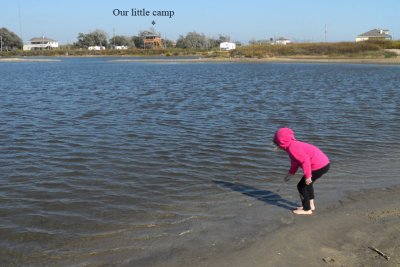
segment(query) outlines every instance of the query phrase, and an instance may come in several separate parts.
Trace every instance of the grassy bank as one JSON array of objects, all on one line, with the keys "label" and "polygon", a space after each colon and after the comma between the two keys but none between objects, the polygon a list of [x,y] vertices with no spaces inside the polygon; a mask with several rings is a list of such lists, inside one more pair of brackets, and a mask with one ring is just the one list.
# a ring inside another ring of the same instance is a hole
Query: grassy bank
[{"label": "grassy bank", "polygon": [[19,50],[0,53],[0,56],[9,57],[42,56],[104,56],[182,56],[201,55],[205,56],[209,54],[207,51],[192,49],[180,49],[176,48],[166,49],[142,49],[132,48],[125,50],[119,50],[109,49],[97,51],[92,50],[80,49],[64,49],[42,50],[25,51]]},{"label": "grassy bank", "polygon": [[309,56],[316,56],[338,58],[336,57],[359,58],[379,58],[383,57],[388,58],[397,56],[395,53],[386,51],[386,49],[400,49],[400,41],[381,42],[368,42],[352,43],[348,42],[334,43],[310,43],[283,45],[254,45],[241,47],[231,52],[231,56],[235,57],[239,56],[244,57],[256,57],[260,58],[271,57]]},{"label": "grassy bank", "polygon": [[351,42],[329,43],[297,43],[286,45],[276,45],[266,44],[241,46],[232,51],[219,51],[219,49],[210,50],[173,48],[165,49],[139,49],[135,48],[126,50],[112,50],[110,49],[98,51],[91,51],[84,49],[65,49],[47,50],[25,51],[20,50],[4,52],[0,53],[0,55],[5,57],[36,56],[197,56],[217,58],[262,58],[281,57],[314,56],[332,58],[388,58],[397,57],[396,53],[389,52],[385,49],[400,49],[400,41],[375,41],[373,42],[363,42],[357,43]]}]

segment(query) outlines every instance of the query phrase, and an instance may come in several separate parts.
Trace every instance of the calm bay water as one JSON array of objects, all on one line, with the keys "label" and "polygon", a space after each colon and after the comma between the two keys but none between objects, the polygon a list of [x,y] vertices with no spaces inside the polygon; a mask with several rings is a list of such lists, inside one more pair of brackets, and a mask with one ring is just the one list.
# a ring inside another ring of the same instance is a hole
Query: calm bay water
[{"label": "calm bay water", "polygon": [[377,65],[313,64],[182,63],[112,62],[109,58],[65,59],[60,62],[0,63],[0,174],[0,257],[5,265],[57,266],[114,264],[146,266],[165,261],[180,263],[203,259],[244,247],[265,233],[293,220],[289,210],[297,203],[296,179],[286,184],[281,181],[290,164],[286,154],[272,152],[270,144],[274,132],[278,127],[287,126],[293,128],[298,138],[317,145],[328,154],[332,162],[332,170],[315,186],[323,208],[334,205],[346,191],[399,185],[400,145],[398,141],[400,129],[400,66]]}]

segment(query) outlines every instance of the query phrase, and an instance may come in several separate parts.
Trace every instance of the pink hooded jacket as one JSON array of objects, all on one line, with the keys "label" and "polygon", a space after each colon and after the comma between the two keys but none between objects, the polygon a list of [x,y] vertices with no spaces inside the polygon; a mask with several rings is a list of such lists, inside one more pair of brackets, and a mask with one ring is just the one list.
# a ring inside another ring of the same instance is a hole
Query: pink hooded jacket
[{"label": "pink hooded jacket", "polygon": [[303,170],[305,178],[312,178],[312,171],[320,169],[326,166],[329,162],[329,158],[319,149],[315,146],[304,142],[298,141],[295,138],[293,130],[289,128],[279,128],[275,134],[274,141],[277,145],[288,153],[291,160],[291,167],[289,171],[290,174],[294,175],[297,171],[300,166]]}]

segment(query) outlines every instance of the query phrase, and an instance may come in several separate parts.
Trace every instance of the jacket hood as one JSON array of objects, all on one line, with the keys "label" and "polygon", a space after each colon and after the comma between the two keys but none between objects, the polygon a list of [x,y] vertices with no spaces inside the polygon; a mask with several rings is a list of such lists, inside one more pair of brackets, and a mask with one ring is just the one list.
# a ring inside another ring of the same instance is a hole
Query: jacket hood
[{"label": "jacket hood", "polygon": [[289,128],[281,128],[276,131],[274,139],[274,143],[283,149],[287,149],[291,144],[293,142],[296,140],[294,134],[293,130],[292,130]]}]

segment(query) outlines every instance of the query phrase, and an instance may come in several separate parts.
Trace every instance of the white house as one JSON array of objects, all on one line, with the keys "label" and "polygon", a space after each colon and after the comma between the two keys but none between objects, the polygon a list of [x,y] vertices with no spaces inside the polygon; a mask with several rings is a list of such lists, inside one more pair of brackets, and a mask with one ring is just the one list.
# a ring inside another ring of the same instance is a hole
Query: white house
[{"label": "white house", "polygon": [[60,47],[57,41],[43,36],[44,37],[39,37],[30,39],[29,43],[24,45],[23,48],[24,51],[34,50],[47,49],[52,49]]},{"label": "white house", "polygon": [[128,46],[120,45],[122,46],[114,46],[114,49],[119,50],[127,50],[128,48]]},{"label": "white house", "polygon": [[236,45],[235,43],[227,42],[224,42],[220,43],[220,50],[228,51],[236,49]]},{"label": "white house", "polygon": [[389,30],[379,29],[374,29],[365,33],[358,35],[355,40],[357,42],[372,40],[392,40],[392,36],[390,35],[389,34]]},{"label": "white house", "polygon": [[89,45],[88,50],[97,50],[95,51],[100,50],[105,50],[105,47],[103,46],[90,46]]},{"label": "white house", "polygon": [[275,44],[280,45],[286,45],[292,42],[288,39],[283,37],[279,37],[279,38],[275,40]]}]

